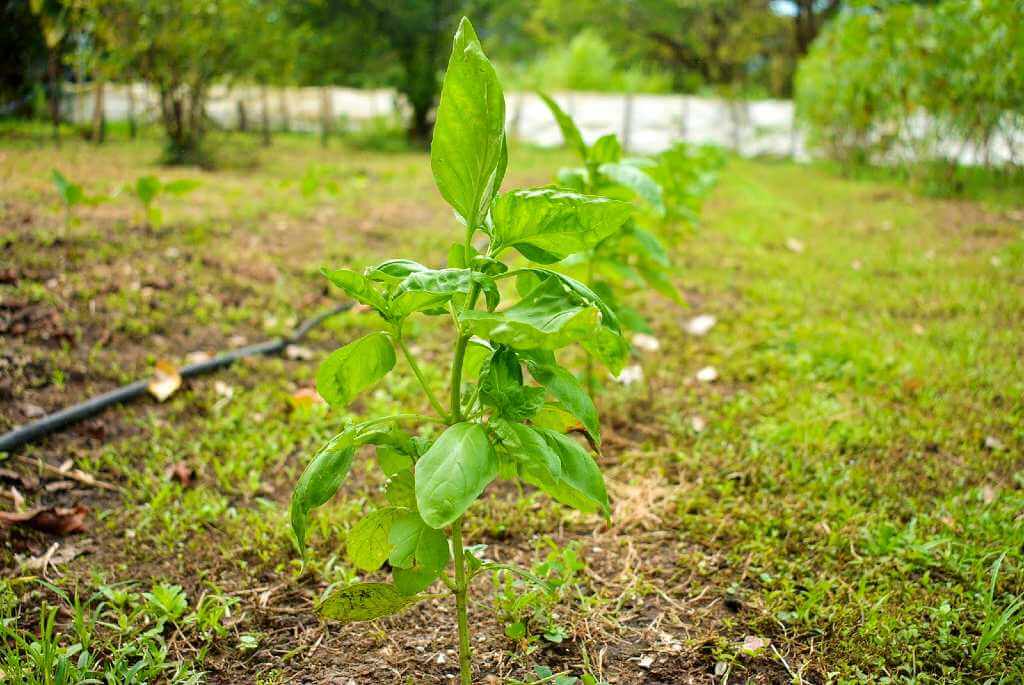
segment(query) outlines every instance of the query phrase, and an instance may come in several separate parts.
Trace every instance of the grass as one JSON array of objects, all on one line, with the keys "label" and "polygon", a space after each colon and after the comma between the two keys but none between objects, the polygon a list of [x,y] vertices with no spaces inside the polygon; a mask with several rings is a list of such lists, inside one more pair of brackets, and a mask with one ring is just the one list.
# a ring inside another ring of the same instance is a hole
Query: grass
[{"label": "grass", "polygon": [[[1024,354],[1024,228],[1019,210],[1006,205],[924,198],[887,179],[845,179],[813,165],[733,160],[705,211],[703,225],[673,245],[690,310],[638,292],[634,302],[650,310],[662,351],[641,359],[652,387],[606,385],[598,401],[608,428],[604,458],[615,510],[611,525],[550,506],[541,496],[500,486],[472,510],[467,537],[499,561],[516,561],[560,587],[552,598],[505,574],[473,587],[482,674],[528,683],[552,673],[610,682],[804,682],[1009,683],[1024,680],[1024,526]],[[8,458],[1,476],[33,505],[90,506],[87,533],[60,539],[12,528],[0,533],[1,668],[10,682],[80,682],[90,677],[111,682],[443,682],[454,669],[454,618],[442,602],[367,627],[323,627],[309,609],[328,586],[356,578],[342,554],[344,535],[383,483],[360,465],[339,498],[312,524],[312,560],[302,569],[288,538],[285,507],[295,477],[313,450],[343,419],[294,396],[310,386],[318,358],[377,324],[353,312],[334,319],[306,343],[316,359],[261,358],[189,384],[161,405],[147,400],[113,411]],[[154,361],[276,336],[333,300],[315,270],[321,265],[362,265],[395,255],[428,253],[439,263],[459,232],[433,188],[426,157],[412,153],[376,154],[283,135],[254,168],[164,170],[153,165],[160,151],[153,140],[96,147],[68,139],[59,151],[11,136],[0,151],[0,217],[5,275],[0,290],[1,430],[27,420],[31,404],[50,411],[144,374]],[[67,230],[49,178],[53,166],[97,195],[144,174],[201,179],[202,187],[184,199],[166,199],[161,228],[143,228],[128,197],[81,211]],[[408,374],[394,374],[353,408],[358,415],[427,406]],[[544,184],[567,154],[517,147],[511,185]],[[443,388],[436,323],[424,320],[410,337],[424,351],[427,382]],[[90,488],[38,467],[67,460],[118,490]],[[683,322],[701,312],[720,321],[706,337],[685,334]],[[56,542],[76,558],[40,568],[30,565]],[[197,474],[188,486],[166,475],[180,461]],[[695,371],[712,364],[720,375],[714,384],[694,381]]]}]

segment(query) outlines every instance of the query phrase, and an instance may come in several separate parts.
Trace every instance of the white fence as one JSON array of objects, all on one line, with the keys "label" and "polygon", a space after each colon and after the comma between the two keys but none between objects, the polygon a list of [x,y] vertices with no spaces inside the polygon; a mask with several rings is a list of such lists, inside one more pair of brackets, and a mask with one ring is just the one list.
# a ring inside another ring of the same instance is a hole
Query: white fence
[{"label": "white fence", "polygon": [[[575,120],[588,142],[610,131],[618,134],[628,150],[644,153],[658,152],[681,140],[696,143],[716,143],[745,155],[768,154],[805,158],[803,143],[795,128],[792,102],[779,100],[735,101],[680,95],[636,95],[569,92],[551,94]],[[372,118],[393,115],[406,109],[393,90],[362,90],[332,87],[268,89],[266,100],[272,128],[319,131],[325,116],[330,120],[341,118],[356,127]],[[509,135],[540,145],[551,146],[559,144],[562,137],[548,109],[534,93],[507,92],[506,97]],[[207,108],[209,116],[226,128],[238,128],[243,117],[254,130],[260,126],[264,102],[261,91],[255,87],[216,88],[211,94]],[[154,119],[157,109],[157,95],[143,85],[108,84],[104,89],[103,110],[109,120],[125,120],[132,108],[140,119]],[[71,86],[72,118],[83,122],[92,120],[94,101],[90,86],[76,93]]]}]

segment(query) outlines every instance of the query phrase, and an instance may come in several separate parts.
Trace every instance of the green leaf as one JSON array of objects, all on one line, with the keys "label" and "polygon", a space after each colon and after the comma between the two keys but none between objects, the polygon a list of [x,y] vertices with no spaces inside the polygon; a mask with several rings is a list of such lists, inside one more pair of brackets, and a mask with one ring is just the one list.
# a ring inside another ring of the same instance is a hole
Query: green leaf
[{"label": "green leaf", "polygon": [[403,595],[394,585],[382,583],[357,583],[333,591],[320,605],[318,611],[325,618],[337,620],[344,623],[373,620],[394,614],[420,600],[416,597]]},{"label": "green leaf", "polygon": [[161,184],[159,180],[153,176],[146,175],[138,178],[136,182],[135,193],[141,202],[146,206],[150,205],[161,190]]},{"label": "green leaf", "polygon": [[70,181],[60,172],[54,168],[51,173],[52,180],[57,189],[62,200],[67,206],[72,207],[84,201],[85,197],[84,192],[81,186]]},{"label": "green leaf", "polygon": [[438,529],[450,524],[462,514],[496,476],[497,470],[497,461],[484,429],[477,423],[462,422],[449,427],[417,462],[415,467],[416,497],[420,514],[428,526]]},{"label": "green leaf", "polygon": [[415,490],[413,473],[410,467],[397,473],[391,477],[387,484],[385,492],[385,496],[389,503],[395,506],[412,509],[416,509]]},{"label": "green leaf", "polygon": [[396,360],[394,349],[387,335],[381,332],[376,332],[363,337],[337,350],[327,357],[319,367],[316,377],[316,387],[320,395],[333,407],[345,407],[356,395],[380,380],[394,367]]},{"label": "green leaf", "polygon": [[643,258],[665,267],[671,267],[668,252],[657,237],[648,231],[637,226],[634,222],[630,221],[624,226],[625,230],[624,241],[627,245],[627,249],[631,248],[635,251],[640,253]]},{"label": "green leaf", "polygon": [[592,247],[619,229],[633,211],[629,203],[602,197],[590,196],[547,188],[514,191],[497,196],[491,208],[492,234],[495,252],[508,247],[515,247],[529,259],[543,263],[551,263]]},{"label": "green leaf", "polygon": [[598,169],[599,173],[617,184],[627,187],[648,203],[659,216],[664,216],[665,210],[661,187],[650,175],[633,165],[621,163],[606,163],[600,165]]},{"label": "green leaf", "polygon": [[550,404],[545,404],[531,420],[532,425],[539,428],[547,428],[561,433],[565,433],[574,429],[584,429],[582,423],[572,414],[564,409],[560,405]]},{"label": "green leaf", "polygon": [[[630,347],[622,335],[622,330],[614,311],[592,290],[578,281],[562,273],[543,268],[535,267],[530,270],[546,281],[518,304],[526,303],[546,284],[557,284],[571,295],[571,299],[598,310],[600,326],[591,327],[589,335],[583,335],[578,339],[585,349],[600,359],[612,374],[621,372],[629,355]],[[504,342],[518,349],[531,349],[526,345],[518,345],[498,338],[492,335],[492,339],[498,342]],[[550,345],[538,344],[531,346],[542,349],[556,349],[563,345]],[[548,311],[547,316],[556,316],[556,311]],[[503,313],[510,313],[516,307],[512,307]],[[553,287],[548,287],[549,293]]]},{"label": "green leaf", "polygon": [[411,274],[430,270],[429,268],[413,260],[401,259],[393,259],[369,268],[365,272],[366,278],[372,281],[381,282],[391,286],[395,286]]},{"label": "green leaf", "polygon": [[291,524],[300,550],[304,555],[308,515],[311,510],[324,504],[334,495],[348,474],[358,444],[359,427],[351,427],[336,436],[320,449],[307,466],[300,477],[293,492],[290,507]]},{"label": "green leaf", "polygon": [[553,486],[557,484],[561,475],[561,464],[558,454],[549,447],[543,435],[533,428],[517,422],[496,419],[489,422],[500,438],[502,443],[519,465],[520,471],[530,475],[534,480]]},{"label": "green leaf", "polygon": [[444,532],[427,526],[416,511],[407,511],[394,521],[389,536],[389,541],[392,546],[392,550],[389,556],[389,563],[394,567],[439,573],[446,566],[449,559],[449,546]]},{"label": "green leaf", "polygon": [[548,429],[538,428],[538,432],[542,435],[550,448],[558,455],[561,466],[561,478],[554,488],[542,482],[535,483],[555,499],[567,505],[585,512],[601,511],[605,516],[610,516],[610,506],[603,477],[597,464],[587,451],[572,438]]},{"label": "green leaf", "polygon": [[590,149],[587,158],[588,164],[598,165],[606,163],[615,163],[620,161],[622,152],[621,146],[617,137],[615,134],[606,134],[596,140]]},{"label": "green leaf", "polygon": [[589,183],[590,174],[586,168],[581,167],[577,168],[560,168],[556,176],[558,186],[579,193],[584,193]]},{"label": "green leaf", "polygon": [[599,327],[600,311],[574,295],[556,279],[548,278],[542,282],[517,304],[501,312],[487,312],[476,310],[466,310],[460,316],[460,320],[467,332],[517,349],[537,349],[554,350],[582,340],[594,334]]},{"label": "green leaf", "polygon": [[576,150],[582,160],[586,160],[588,151],[581,134],[575,123],[569,115],[563,111],[551,97],[543,93],[537,93],[545,103],[553,115],[562,133],[565,144]]},{"label": "green leaf", "polygon": [[342,289],[351,297],[361,303],[373,307],[387,318],[387,306],[383,295],[377,291],[366,277],[349,269],[339,269],[331,271],[322,268],[321,273],[335,285]]},{"label": "green leaf", "polygon": [[394,318],[401,319],[416,311],[428,311],[441,307],[459,293],[469,293],[472,281],[472,272],[468,269],[427,269],[411,273],[400,282],[393,292],[389,302],[389,311]]},{"label": "green leaf", "polygon": [[483,403],[494,408],[499,416],[515,421],[530,418],[543,404],[545,391],[541,388],[524,386],[521,365],[515,351],[502,345],[494,353],[484,368],[480,382],[480,396]]},{"label": "green leaf", "polygon": [[376,448],[376,454],[382,470],[386,476],[393,477],[398,473],[413,466],[413,458],[408,454],[402,452],[394,447],[386,445],[381,445]]},{"label": "green leaf", "polygon": [[596,444],[600,444],[600,428],[598,412],[591,398],[573,374],[558,365],[552,353],[537,350],[520,353],[534,379],[539,383],[574,416],[580,421]]},{"label": "green leaf", "polygon": [[376,571],[388,559],[392,546],[388,539],[394,520],[405,512],[397,507],[384,507],[374,511],[359,521],[351,530],[347,539],[347,554],[350,561],[356,568],[366,572]]},{"label": "green leaf", "polygon": [[455,35],[452,53],[448,65],[437,110],[431,150],[431,167],[439,192],[470,228],[479,227],[492,198],[499,188],[507,165],[507,152],[504,129],[505,121],[505,103],[500,83],[493,67],[486,57],[469,20],[463,17]]},{"label": "green leaf", "polygon": [[178,196],[186,194],[196,189],[201,185],[200,181],[192,179],[179,179],[167,183],[162,186],[164,191]]}]

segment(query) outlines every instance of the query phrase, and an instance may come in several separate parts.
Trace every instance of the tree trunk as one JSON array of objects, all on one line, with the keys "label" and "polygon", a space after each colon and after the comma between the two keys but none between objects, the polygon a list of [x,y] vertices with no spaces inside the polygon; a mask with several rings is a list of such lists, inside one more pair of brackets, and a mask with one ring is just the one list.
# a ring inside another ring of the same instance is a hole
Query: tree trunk
[{"label": "tree trunk", "polygon": [[127,87],[127,102],[128,112],[127,112],[129,128],[130,138],[135,141],[137,134],[137,128],[135,108],[134,83],[130,82]]},{"label": "tree trunk", "polygon": [[49,100],[54,144],[60,146],[60,103],[59,72],[58,55],[56,47],[49,49],[48,60],[48,75],[50,86]]},{"label": "tree trunk", "polygon": [[412,104],[412,113],[409,131],[409,139],[414,145],[425,148],[429,146],[432,137],[433,123],[429,119],[432,103],[417,102]]},{"label": "tree trunk", "polygon": [[237,104],[237,127],[239,132],[246,132],[248,129],[248,120],[247,113],[244,101],[238,99]]},{"label": "tree trunk", "polygon": [[104,142],[105,138],[105,124],[104,95],[105,83],[101,80],[97,79],[94,84],[94,96],[91,137],[93,142],[98,144]]}]

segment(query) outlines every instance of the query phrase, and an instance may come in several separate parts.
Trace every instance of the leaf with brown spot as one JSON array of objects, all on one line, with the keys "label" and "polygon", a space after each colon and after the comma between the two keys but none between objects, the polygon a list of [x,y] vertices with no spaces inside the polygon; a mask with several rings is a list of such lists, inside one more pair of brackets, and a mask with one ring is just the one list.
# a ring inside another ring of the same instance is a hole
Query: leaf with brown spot
[{"label": "leaf with brown spot", "polygon": [[77,505],[71,508],[39,508],[20,513],[8,512],[0,512],[0,525],[7,527],[16,526],[25,526],[52,535],[65,535],[86,530],[85,517],[89,510],[83,505]]}]

